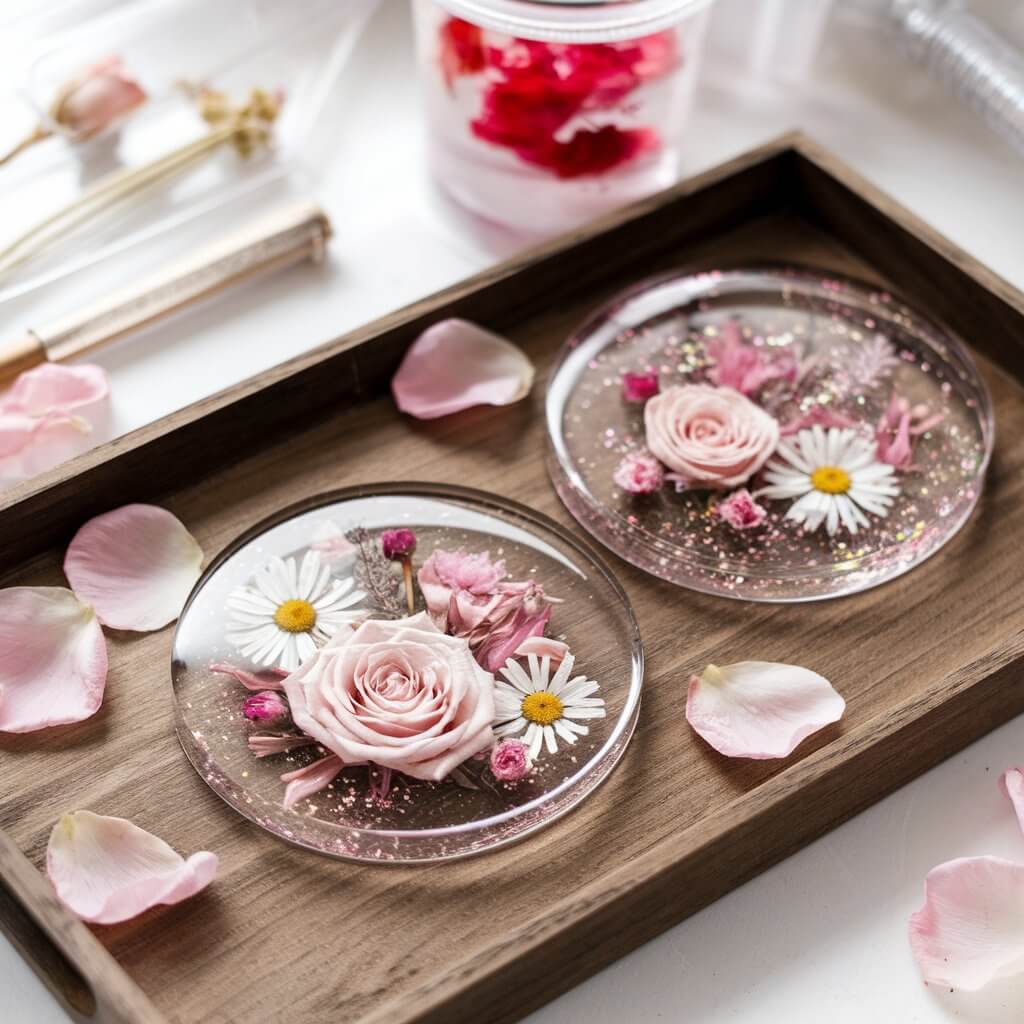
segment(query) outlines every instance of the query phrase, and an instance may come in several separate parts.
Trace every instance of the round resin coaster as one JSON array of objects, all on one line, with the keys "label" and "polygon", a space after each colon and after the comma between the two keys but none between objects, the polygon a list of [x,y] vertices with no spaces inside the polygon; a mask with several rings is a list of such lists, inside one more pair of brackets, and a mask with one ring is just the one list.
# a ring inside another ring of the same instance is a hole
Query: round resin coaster
[{"label": "round resin coaster", "polygon": [[180,619],[174,641],[172,671],[178,736],[194,767],[219,796],[253,822],[295,844],[338,857],[369,861],[413,862],[466,856],[512,842],[556,819],[586,797],[613,769],[630,739],[639,709],[643,662],[637,626],[625,594],[595,554],[551,521],[529,509],[481,492],[424,484],[355,487],[306,501],[255,527],[219,556],[200,579]]},{"label": "round resin coaster", "polygon": [[913,568],[947,542],[965,522],[979,498],[995,431],[989,396],[968,352],[956,338],[876,287],[823,272],[776,268],[670,275],[640,284],[607,304],[570,338],[552,375],[546,401],[553,481],[564,503],[586,528],[621,557],[662,578],[706,593],[762,601],[802,601],[844,595],[878,585]]}]

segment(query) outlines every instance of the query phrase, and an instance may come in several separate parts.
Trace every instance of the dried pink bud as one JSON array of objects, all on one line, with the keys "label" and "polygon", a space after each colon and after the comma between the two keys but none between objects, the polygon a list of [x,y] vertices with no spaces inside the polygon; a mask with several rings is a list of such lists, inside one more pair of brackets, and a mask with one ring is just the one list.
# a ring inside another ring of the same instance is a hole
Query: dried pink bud
[{"label": "dried pink bud", "polygon": [[656,458],[648,453],[630,453],[623,458],[613,475],[614,483],[625,491],[632,494],[650,494],[660,489],[664,481],[664,468]]},{"label": "dried pink bud", "polygon": [[498,743],[491,752],[490,763],[491,771],[497,780],[507,782],[518,782],[530,772],[532,765],[528,756],[528,749],[524,743],[515,739],[507,739]]},{"label": "dried pink bud", "polygon": [[393,560],[405,559],[412,555],[416,548],[416,537],[413,531],[407,528],[384,530],[380,538],[383,552],[386,558]]},{"label": "dried pink bud", "polygon": [[281,725],[289,719],[289,708],[287,703],[280,693],[268,689],[251,695],[245,699],[242,709],[244,716],[249,719],[267,726]]},{"label": "dried pink bud", "polygon": [[754,528],[761,525],[767,517],[767,512],[753,497],[747,489],[740,489],[716,505],[716,513],[727,523],[736,530],[744,530]]},{"label": "dried pink bud", "polygon": [[61,88],[50,110],[51,118],[78,139],[87,139],[102,132],[145,102],[148,96],[138,83],[124,72],[121,57],[109,56],[85,69]]},{"label": "dried pink bud", "polygon": [[622,392],[624,400],[630,402],[644,402],[659,393],[659,377],[656,371],[648,372],[626,372],[622,379]]}]

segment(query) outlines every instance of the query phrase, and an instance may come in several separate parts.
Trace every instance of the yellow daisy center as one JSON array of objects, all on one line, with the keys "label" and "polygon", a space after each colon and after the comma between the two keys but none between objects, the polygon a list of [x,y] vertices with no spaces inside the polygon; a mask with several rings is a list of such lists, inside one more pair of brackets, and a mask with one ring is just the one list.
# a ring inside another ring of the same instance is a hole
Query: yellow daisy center
[{"label": "yellow daisy center", "polygon": [[562,717],[563,709],[562,701],[553,693],[546,691],[538,691],[528,695],[522,700],[521,709],[523,717],[529,721],[544,726],[549,725]]},{"label": "yellow daisy center", "polygon": [[285,602],[278,607],[274,614],[274,621],[278,627],[285,631],[292,633],[307,632],[312,629],[317,620],[317,613],[313,606],[307,601],[299,599],[293,599]]},{"label": "yellow daisy center", "polygon": [[813,487],[820,492],[828,494],[844,494],[850,489],[851,479],[848,473],[843,469],[837,466],[823,466],[814,470],[810,478]]}]

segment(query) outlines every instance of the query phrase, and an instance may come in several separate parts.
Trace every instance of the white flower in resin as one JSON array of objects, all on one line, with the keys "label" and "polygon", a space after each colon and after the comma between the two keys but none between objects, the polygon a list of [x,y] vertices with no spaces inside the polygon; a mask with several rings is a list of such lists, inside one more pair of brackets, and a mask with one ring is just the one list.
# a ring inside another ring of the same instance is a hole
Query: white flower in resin
[{"label": "white flower in resin", "polygon": [[354,579],[333,579],[329,568],[315,551],[308,551],[298,566],[296,559],[274,557],[255,574],[253,584],[236,588],[227,600],[228,618],[227,640],[257,665],[277,666],[289,672],[295,669],[341,627],[364,614],[365,610],[353,609],[366,595],[355,588]]},{"label": "white flower in resin", "polygon": [[590,730],[579,721],[606,717],[605,700],[593,695],[599,690],[599,684],[583,675],[570,678],[575,658],[567,653],[552,676],[550,656],[527,655],[528,673],[516,659],[509,659],[499,671],[503,679],[495,682],[495,734],[500,738],[522,735],[529,748],[529,759],[535,760],[543,744],[552,755],[557,752],[559,738],[571,745]]},{"label": "white flower in resin", "polygon": [[852,534],[869,525],[864,511],[884,518],[900,490],[892,467],[877,461],[877,444],[851,429],[831,428],[825,431],[820,425],[799,431],[793,439],[780,441],[774,460],[768,463],[764,475],[769,485],[757,491],[757,496],[772,499],[796,498],[785,517],[802,525],[806,531],[816,531],[823,523],[829,535],[834,535],[841,526]]}]

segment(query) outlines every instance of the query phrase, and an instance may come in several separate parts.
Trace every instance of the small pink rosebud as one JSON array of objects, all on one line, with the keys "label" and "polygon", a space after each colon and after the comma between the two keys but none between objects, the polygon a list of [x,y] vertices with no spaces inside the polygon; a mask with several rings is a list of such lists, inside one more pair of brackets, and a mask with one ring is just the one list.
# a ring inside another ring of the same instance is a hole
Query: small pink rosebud
[{"label": "small pink rosebud", "polygon": [[528,749],[524,743],[515,739],[505,739],[497,744],[491,752],[490,763],[491,770],[496,779],[505,782],[517,782],[521,780],[530,772],[532,765],[528,756]]},{"label": "small pink rosebud", "polygon": [[625,401],[637,403],[645,401],[659,393],[659,377],[656,371],[648,372],[626,372],[622,379],[622,393]]},{"label": "small pink rosebud", "polygon": [[661,488],[665,478],[663,466],[652,454],[635,452],[625,455],[613,475],[613,480],[618,487],[631,494],[650,494]]},{"label": "small pink rosebud", "polygon": [[717,504],[716,509],[718,516],[736,530],[744,530],[761,526],[767,517],[767,511],[753,497],[745,487],[735,492],[727,498]]},{"label": "small pink rosebud", "polygon": [[110,56],[85,69],[61,88],[50,110],[50,115],[54,121],[79,140],[87,139],[101,133],[145,102],[148,96],[140,85],[126,74],[120,57]]},{"label": "small pink rosebud", "polygon": [[266,690],[251,695],[245,699],[242,710],[245,717],[266,726],[272,726],[284,724],[289,718],[289,708],[287,703],[280,693],[274,691]]},{"label": "small pink rosebud", "polygon": [[412,530],[405,528],[382,531],[381,538],[382,551],[388,560],[398,560],[407,558],[413,554],[416,548],[416,536]]}]

